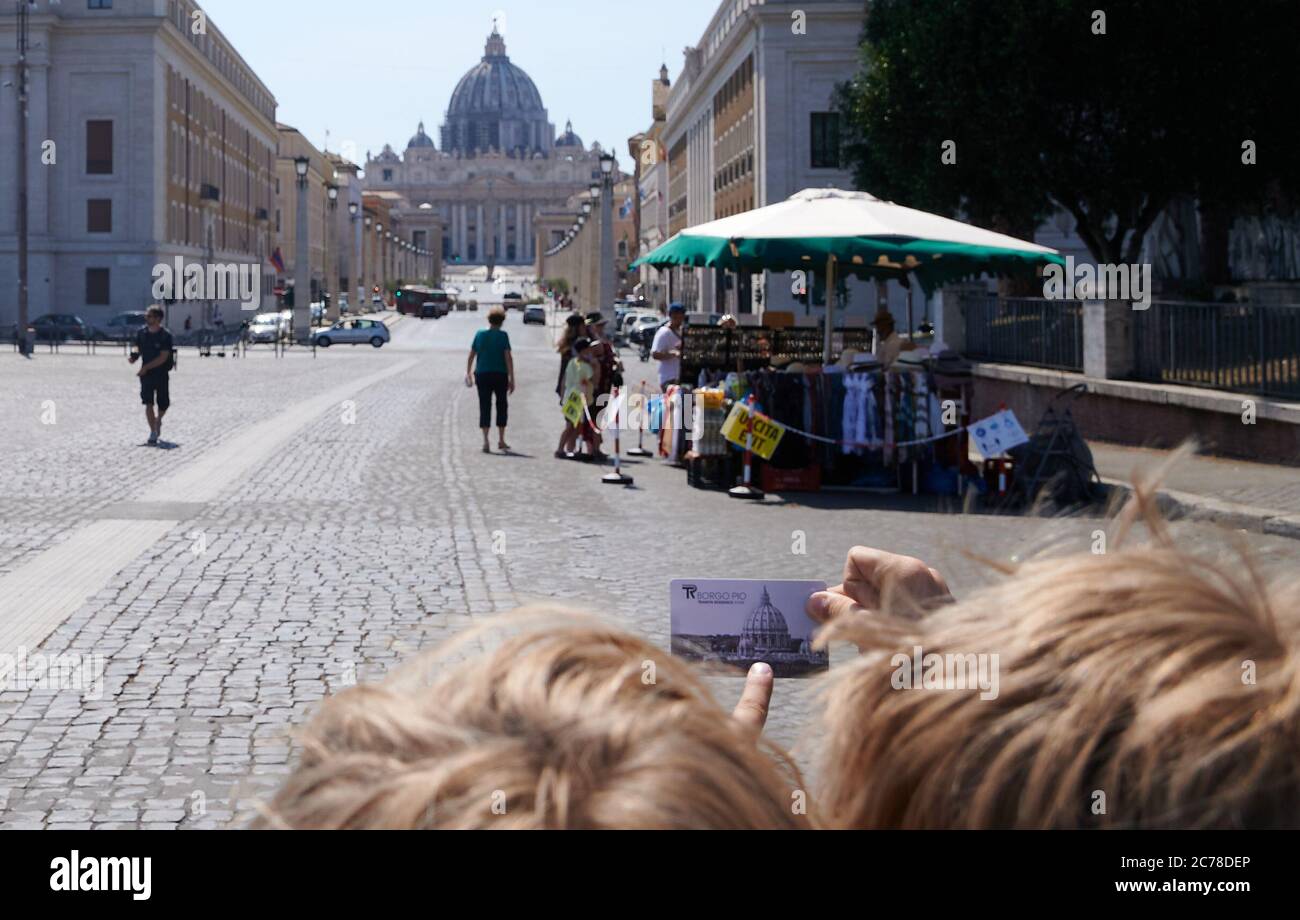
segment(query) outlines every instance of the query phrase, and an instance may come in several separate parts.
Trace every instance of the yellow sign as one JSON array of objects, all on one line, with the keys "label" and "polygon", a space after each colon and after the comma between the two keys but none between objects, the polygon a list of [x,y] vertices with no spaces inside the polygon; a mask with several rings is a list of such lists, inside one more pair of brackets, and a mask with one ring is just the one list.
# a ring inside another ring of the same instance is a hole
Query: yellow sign
[{"label": "yellow sign", "polygon": [[572,424],[576,426],[580,424],[584,416],[584,406],[585,402],[581,391],[575,388],[568,393],[562,405],[562,410],[565,418]]},{"label": "yellow sign", "polygon": [[[786,432],[786,428],[768,417],[756,412],[751,412],[744,404],[736,403],[722,428],[722,435],[728,441],[742,447],[750,446],[753,452],[765,460],[770,460]],[[752,446],[747,442],[751,435],[750,425],[752,419]]]}]

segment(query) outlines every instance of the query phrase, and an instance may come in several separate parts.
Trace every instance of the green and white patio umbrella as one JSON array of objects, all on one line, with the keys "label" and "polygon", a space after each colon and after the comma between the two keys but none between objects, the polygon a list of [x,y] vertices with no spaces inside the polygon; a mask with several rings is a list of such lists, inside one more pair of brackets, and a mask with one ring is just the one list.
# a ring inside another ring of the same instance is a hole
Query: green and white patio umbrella
[{"label": "green and white patio umbrella", "polygon": [[[824,265],[828,292],[834,290],[836,273],[877,280],[899,280],[912,275],[927,294],[946,283],[985,275],[1004,276],[1031,272],[1039,265],[1065,262],[1056,250],[930,213],[881,200],[867,193],[828,189],[806,189],[779,203],[685,229],[635,263],[660,268],[675,266],[710,267],[739,272],[821,270]],[[826,357],[829,361],[833,318],[828,307]]]}]

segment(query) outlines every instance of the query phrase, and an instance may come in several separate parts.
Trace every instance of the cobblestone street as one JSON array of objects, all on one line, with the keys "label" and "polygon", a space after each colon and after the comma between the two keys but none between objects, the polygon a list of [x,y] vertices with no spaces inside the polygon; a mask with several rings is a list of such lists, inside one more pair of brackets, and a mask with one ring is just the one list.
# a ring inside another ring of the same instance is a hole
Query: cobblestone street
[{"label": "cobblestone street", "polygon": [[[357,681],[370,681],[476,618],[535,602],[563,603],[605,615],[668,646],[667,585],[676,577],[837,578],[847,549],[858,542],[923,557],[946,573],[956,594],[980,584],[984,571],[964,550],[1004,559],[1063,545],[1085,549],[1100,524],[1092,519],[1052,521],[964,514],[920,500],[826,494],[753,506],[688,488],[685,475],[655,459],[627,465],[635,488],[606,487],[595,467],[551,459],[561,423],[553,389],[557,362],[546,327],[522,326],[513,312],[506,327],[514,342],[520,388],[512,404],[511,456],[480,454],[476,396],[463,382],[466,349],[483,314],[396,323],[392,345],[274,355],[264,348],[239,361],[182,354],[163,435],[175,449],[149,449],[133,375],[120,354],[38,354],[31,365],[8,351],[0,355],[5,486],[0,498],[0,654],[73,652],[104,657],[103,694],[12,689],[0,692],[0,825],[7,827],[220,827],[242,822],[288,769],[294,753],[289,734],[323,697]],[[768,731],[807,761],[812,708],[806,683],[779,681]],[[1295,543],[1278,538],[1248,538],[1267,553],[1295,557]],[[1184,524],[1192,540],[1221,543],[1223,530]],[[653,375],[627,351],[629,382]],[[730,702],[740,683],[717,679],[718,698]]]}]

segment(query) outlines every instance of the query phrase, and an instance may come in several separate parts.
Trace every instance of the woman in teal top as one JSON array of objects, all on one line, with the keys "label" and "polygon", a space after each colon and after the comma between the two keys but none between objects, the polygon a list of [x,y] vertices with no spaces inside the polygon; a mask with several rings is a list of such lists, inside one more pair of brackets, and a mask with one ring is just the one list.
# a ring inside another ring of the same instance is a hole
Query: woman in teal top
[{"label": "woman in teal top", "polygon": [[480,426],[483,436],[483,453],[491,453],[489,435],[492,417],[492,401],[495,396],[499,438],[498,449],[505,453],[511,449],[504,438],[508,421],[508,395],[513,393],[515,386],[514,368],[509,335],[501,328],[507,315],[502,307],[491,309],[488,315],[489,328],[481,330],[476,334],[470,351],[467,366],[466,385],[477,385],[480,408]]}]

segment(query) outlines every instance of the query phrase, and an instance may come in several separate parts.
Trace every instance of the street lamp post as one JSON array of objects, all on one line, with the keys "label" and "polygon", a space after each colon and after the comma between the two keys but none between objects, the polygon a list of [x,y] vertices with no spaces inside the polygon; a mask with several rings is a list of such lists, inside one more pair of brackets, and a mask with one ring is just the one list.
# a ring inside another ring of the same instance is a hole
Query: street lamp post
[{"label": "street lamp post", "polygon": [[[364,240],[358,229],[361,207],[357,201],[350,201],[348,205],[353,251],[351,259],[352,263],[349,267],[349,276],[353,292],[364,295]],[[356,302],[360,305],[361,299]],[[350,185],[350,191],[354,187]]]},{"label": "street lamp post", "polygon": [[326,224],[326,256],[325,277],[329,288],[325,295],[327,302],[326,318],[331,324],[339,318],[338,292],[339,282],[339,257],[338,248],[335,241],[339,187],[331,182],[327,187],[328,210]]},{"label": "street lamp post", "polygon": [[298,156],[294,161],[297,184],[297,200],[295,262],[295,281],[293,323],[293,339],[300,344],[307,344],[310,339],[311,272],[309,239],[308,174],[311,160],[305,156]]},{"label": "street lamp post", "polygon": [[[593,240],[589,237],[579,251],[583,266],[581,273],[585,287],[595,298],[595,305],[590,305],[593,309],[601,310],[601,300],[602,292],[600,286],[601,271],[600,264],[600,239],[599,230],[593,222],[593,228],[595,235],[593,250]],[[599,221],[602,213],[599,209],[602,197],[603,180],[595,180],[589,186],[590,200],[594,221]]]},{"label": "street lamp post", "polygon": [[599,303],[596,308],[607,315],[612,312],[616,290],[613,237],[613,169],[616,161],[613,153],[603,153],[600,158],[600,166],[602,178],[602,195],[599,282]]},{"label": "street lamp post", "polygon": [[17,196],[18,211],[17,220],[18,250],[17,333],[21,354],[30,355],[32,345],[27,334],[29,319],[29,224],[28,155],[28,78],[27,61],[29,9],[30,0],[16,0],[17,12],[17,64],[16,85],[18,105],[17,112]]},{"label": "street lamp post", "polygon": [[388,276],[387,267],[387,253],[385,243],[384,225],[376,220],[375,226],[376,236],[376,254],[378,282],[376,286],[380,288],[381,304],[386,301]]},{"label": "street lamp post", "polygon": [[363,260],[365,267],[363,274],[365,281],[362,302],[357,306],[369,308],[371,293],[374,283],[375,258],[373,251],[373,245],[370,235],[373,219],[370,215],[365,215],[363,219],[364,228],[362,236],[362,246]]}]

